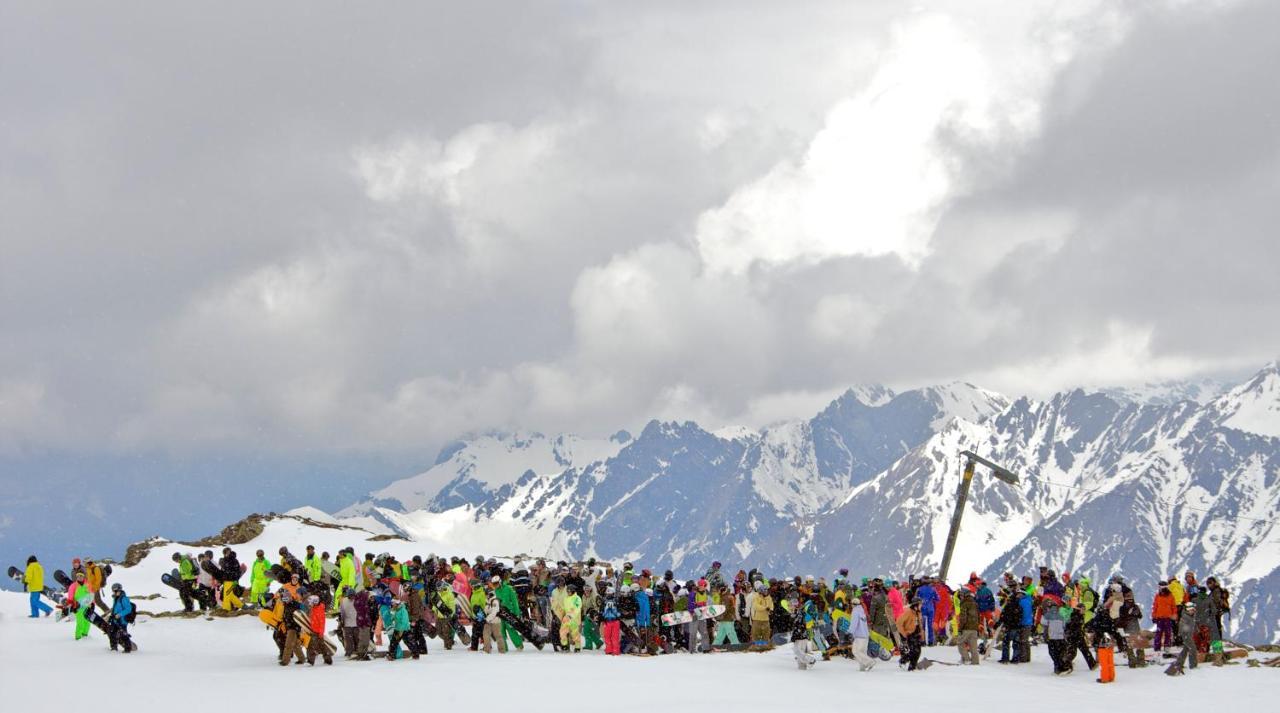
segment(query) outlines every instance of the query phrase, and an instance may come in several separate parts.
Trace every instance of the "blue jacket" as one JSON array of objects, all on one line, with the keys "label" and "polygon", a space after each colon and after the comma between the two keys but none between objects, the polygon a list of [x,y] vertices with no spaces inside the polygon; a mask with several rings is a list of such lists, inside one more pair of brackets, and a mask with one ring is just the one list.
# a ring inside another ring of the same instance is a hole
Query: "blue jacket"
[{"label": "blue jacket", "polygon": [[127,595],[122,595],[114,600],[111,613],[113,618],[117,619],[119,623],[123,624],[127,622],[127,618],[133,611],[133,607]]},{"label": "blue jacket", "polygon": [[936,590],[931,585],[924,585],[917,588],[916,596],[920,597],[922,601],[922,609],[926,609],[933,610],[938,600],[938,596]]},{"label": "blue jacket", "polygon": [[650,600],[648,595],[642,590],[636,592],[635,599],[637,604],[636,623],[637,626],[646,627],[650,625]]},{"label": "blue jacket", "polygon": [[1025,627],[1031,627],[1034,623],[1034,618],[1032,598],[1024,593],[1019,598],[1019,603],[1022,613],[1022,620],[1021,625]]},{"label": "blue jacket", "polygon": [[984,584],[977,589],[975,599],[979,612],[990,612],[995,610],[996,606],[996,602],[993,594],[987,586]]}]

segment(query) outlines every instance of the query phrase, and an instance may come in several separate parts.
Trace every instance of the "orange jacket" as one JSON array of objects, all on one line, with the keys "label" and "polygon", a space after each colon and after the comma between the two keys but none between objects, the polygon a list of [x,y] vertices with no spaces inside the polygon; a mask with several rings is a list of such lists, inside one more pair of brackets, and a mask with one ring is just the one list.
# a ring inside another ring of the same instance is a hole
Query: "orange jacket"
[{"label": "orange jacket", "polygon": [[897,620],[896,625],[901,636],[909,636],[918,630],[919,623],[919,617],[912,608],[907,607]]},{"label": "orange jacket", "polygon": [[1151,611],[1152,620],[1165,619],[1172,619],[1176,618],[1176,603],[1172,593],[1157,593],[1154,599]]}]

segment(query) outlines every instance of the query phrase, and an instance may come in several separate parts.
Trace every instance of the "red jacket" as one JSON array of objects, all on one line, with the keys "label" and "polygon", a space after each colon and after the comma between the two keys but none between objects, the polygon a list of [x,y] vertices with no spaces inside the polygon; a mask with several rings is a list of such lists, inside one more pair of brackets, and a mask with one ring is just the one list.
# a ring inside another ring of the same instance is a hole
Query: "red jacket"
[{"label": "red jacket", "polygon": [[325,630],[326,612],[324,604],[320,603],[312,607],[309,614],[310,625],[315,633],[323,635]]}]

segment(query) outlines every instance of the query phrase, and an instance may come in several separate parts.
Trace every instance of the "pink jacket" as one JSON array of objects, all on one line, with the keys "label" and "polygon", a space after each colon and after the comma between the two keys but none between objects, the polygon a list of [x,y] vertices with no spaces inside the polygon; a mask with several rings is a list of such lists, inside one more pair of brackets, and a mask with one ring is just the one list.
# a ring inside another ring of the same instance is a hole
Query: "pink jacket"
[{"label": "pink jacket", "polygon": [[904,606],[903,596],[901,590],[896,587],[892,587],[887,594],[887,599],[892,610],[894,622],[896,622],[903,612]]},{"label": "pink jacket", "polygon": [[469,599],[472,593],[472,589],[469,583],[467,576],[464,572],[457,572],[454,577],[453,589],[456,593]]}]

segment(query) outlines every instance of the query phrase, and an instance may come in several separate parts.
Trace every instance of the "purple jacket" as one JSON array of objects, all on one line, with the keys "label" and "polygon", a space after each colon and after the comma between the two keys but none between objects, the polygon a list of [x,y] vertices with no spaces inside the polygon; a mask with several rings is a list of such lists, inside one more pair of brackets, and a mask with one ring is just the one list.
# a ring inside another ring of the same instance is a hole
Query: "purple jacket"
[{"label": "purple jacket", "polygon": [[357,627],[372,627],[373,622],[370,613],[369,596],[367,591],[361,590],[353,595],[353,600],[356,610]]}]

